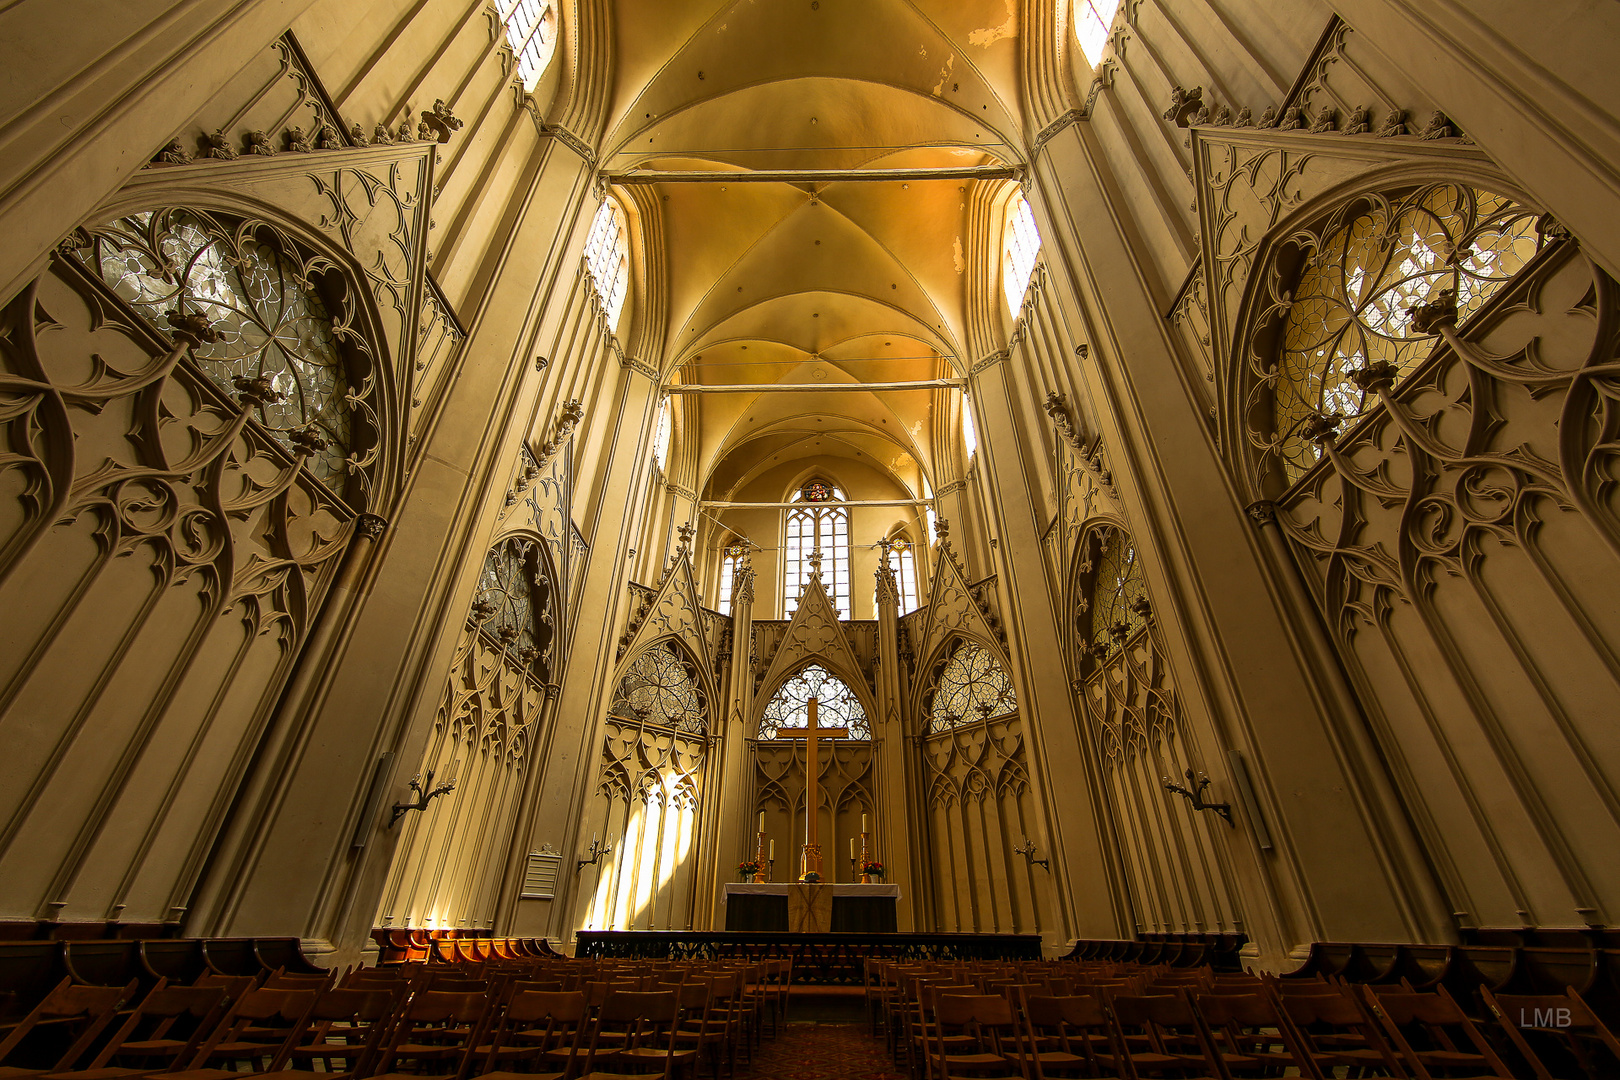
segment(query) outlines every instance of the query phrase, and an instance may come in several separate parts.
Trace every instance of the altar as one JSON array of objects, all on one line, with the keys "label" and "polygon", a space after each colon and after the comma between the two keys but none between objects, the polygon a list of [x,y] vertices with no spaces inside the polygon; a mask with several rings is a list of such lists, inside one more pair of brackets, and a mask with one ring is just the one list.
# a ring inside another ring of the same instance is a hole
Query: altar
[{"label": "altar", "polygon": [[896,907],[900,892],[898,884],[782,883],[725,883],[721,898],[725,913],[725,930],[803,933],[895,933],[898,927]]}]

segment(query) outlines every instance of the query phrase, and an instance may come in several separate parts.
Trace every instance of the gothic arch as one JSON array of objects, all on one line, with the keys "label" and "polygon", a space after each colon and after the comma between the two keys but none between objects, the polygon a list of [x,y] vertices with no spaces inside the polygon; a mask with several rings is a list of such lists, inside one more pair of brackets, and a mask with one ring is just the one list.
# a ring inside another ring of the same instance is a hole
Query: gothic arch
[{"label": "gothic arch", "polygon": [[763,684],[754,694],[752,715],[746,728],[750,738],[756,738],[766,710],[784,685],[812,665],[820,666],[850,689],[855,696],[873,729],[873,741],[877,740],[880,715],[875,699],[861,674],[839,657],[823,653],[811,653],[797,660],[791,667],[767,684]]}]

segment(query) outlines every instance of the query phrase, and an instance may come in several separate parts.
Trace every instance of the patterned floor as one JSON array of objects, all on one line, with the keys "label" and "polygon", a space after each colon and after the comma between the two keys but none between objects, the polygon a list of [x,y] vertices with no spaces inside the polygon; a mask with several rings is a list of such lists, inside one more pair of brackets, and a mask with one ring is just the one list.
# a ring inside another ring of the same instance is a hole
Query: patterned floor
[{"label": "patterned floor", "polygon": [[750,1071],[738,1070],[739,1080],[745,1075],[762,1080],[903,1080],[902,1075],[894,1069],[881,1038],[874,1037],[865,1025],[792,1022],[784,1026],[776,1038],[764,1040]]}]

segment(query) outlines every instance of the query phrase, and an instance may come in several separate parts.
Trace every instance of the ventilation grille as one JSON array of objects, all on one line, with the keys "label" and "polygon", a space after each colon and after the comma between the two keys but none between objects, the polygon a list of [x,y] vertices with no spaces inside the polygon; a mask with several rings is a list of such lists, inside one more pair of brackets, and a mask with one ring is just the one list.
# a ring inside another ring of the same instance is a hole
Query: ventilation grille
[{"label": "ventilation grille", "polygon": [[559,875],[562,858],[559,854],[547,852],[529,853],[525,867],[520,898],[549,900],[554,899],[557,880]]}]

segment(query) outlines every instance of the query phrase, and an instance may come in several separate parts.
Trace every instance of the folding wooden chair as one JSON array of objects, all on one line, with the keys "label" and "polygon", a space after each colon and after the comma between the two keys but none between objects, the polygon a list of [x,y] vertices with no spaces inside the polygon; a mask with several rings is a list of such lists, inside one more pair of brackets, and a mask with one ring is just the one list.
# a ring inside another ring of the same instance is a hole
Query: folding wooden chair
[{"label": "folding wooden chair", "polygon": [[[1588,1077],[1620,1074],[1620,1042],[1573,987],[1563,995],[1494,995],[1486,988],[1479,989],[1486,1009],[1538,1080],[1552,1080],[1571,1065],[1578,1066]],[[1559,1074],[1551,1070],[1548,1061],[1559,1067]]]},{"label": "folding wooden chair", "polygon": [[1355,1070],[1382,1069],[1389,1075],[1402,1076],[1405,1072],[1378,1029],[1378,1025],[1353,996],[1333,987],[1330,992],[1284,993],[1276,997],[1283,1013],[1293,1026],[1304,1051],[1317,1069],[1327,1075],[1340,1066]]},{"label": "folding wooden chair", "polygon": [[[377,1074],[392,1079],[407,1076],[456,1077],[463,1080],[469,1071],[490,1007],[490,1000],[486,992],[426,991],[417,992],[404,1007],[381,1057]],[[400,1070],[400,1062],[411,1062],[412,1072]]]},{"label": "folding wooden chair", "polygon": [[47,1074],[55,1080],[112,1080],[117,1077],[146,1075],[189,1062],[197,1050],[216,1030],[228,1005],[225,988],[214,986],[192,987],[169,987],[161,981],[142,999],[84,1069],[63,1070]]},{"label": "folding wooden chair", "polygon": [[329,1076],[367,1076],[377,1062],[403,997],[403,989],[328,989],[320,994],[310,1014],[304,1038],[292,1051],[292,1061],[302,1066],[320,1062]]},{"label": "folding wooden chair", "polygon": [[1097,1076],[1102,1072],[1097,1050],[1109,1051],[1114,1049],[1109,1019],[1101,999],[1088,996],[1053,996],[1030,994],[1024,996],[1023,1003],[1031,1056],[1029,1071],[1033,1080],[1042,1080],[1050,1074],[1067,1075],[1077,1072],[1087,1076]]},{"label": "folding wooden chair", "polygon": [[[251,1072],[278,1072],[287,1065],[306,1028],[320,994],[318,990],[269,990],[260,988],[248,991],[238,998],[225,1017],[187,1065],[166,1075],[174,1080],[231,1080],[241,1074],[240,1063],[247,1063]],[[257,1033],[250,1038],[247,1034],[251,1027]]]},{"label": "folding wooden chair", "polygon": [[1165,1076],[1219,1080],[1221,1073],[1209,1036],[1185,995],[1178,992],[1175,996],[1149,996],[1119,995],[1111,998],[1110,1007],[1115,1024],[1116,1051],[1098,1055],[1102,1065],[1136,1076]]},{"label": "folding wooden chair", "polygon": [[[69,1070],[88,1052],[97,1038],[112,1020],[118,1008],[135,996],[138,988],[138,979],[122,987],[75,986],[69,977],[63,980],[0,1041],[0,1080],[24,1080],[47,1073]],[[26,1045],[31,1034],[45,1035],[48,1031],[57,1038],[52,1040],[58,1047],[63,1037],[72,1039],[61,1053],[43,1057],[42,1048]],[[37,1064],[27,1064],[33,1058],[40,1058]]]},{"label": "folding wooden chair", "polygon": [[490,1044],[479,1047],[471,1075],[500,1080],[570,1080],[588,1071],[588,1060],[583,1046],[588,1016],[586,997],[582,992],[524,990],[514,994],[491,1035]]},{"label": "folding wooden chair", "polygon": [[1008,999],[1000,995],[971,995],[941,994],[935,999],[930,1038],[925,1048],[928,1074],[940,1080],[957,1080],[970,1077],[979,1080],[1029,1080],[1030,1049],[1023,1027]]},{"label": "folding wooden chair", "polygon": [[1250,994],[1198,994],[1193,1002],[1209,1036],[1210,1046],[1225,1071],[1264,1069],[1267,1075],[1281,1075],[1289,1068],[1297,1069],[1301,1076],[1311,1076],[1313,1064],[1303,1043],[1273,996],[1263,992]]},{"label": "folding wooden chair", "polygon": [[[598,1012],[589,1045],[590,1071],[585,1074],[585,1080],[644,1080],[656,1076],[671,1080],[677,1060],[676,1038],[680,1011],[678,996],[675,991],[635,991],[619,990],[610,993]],[[615,1035],[613,1039],[604,1042],[603,1035]],[[602,1069],[601,1065],[611,1065],[613,1070]]]}]

